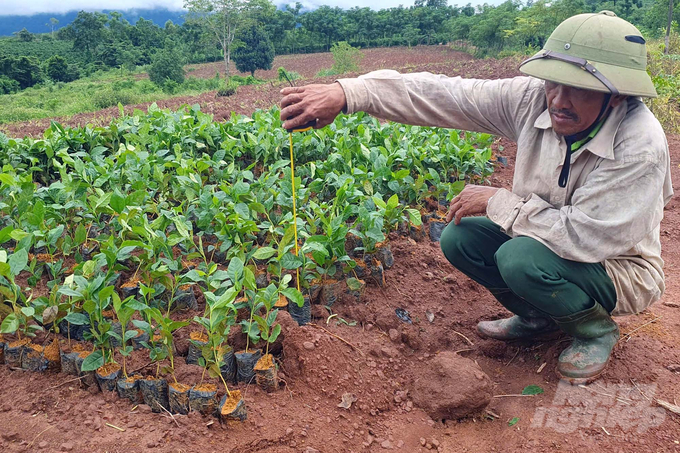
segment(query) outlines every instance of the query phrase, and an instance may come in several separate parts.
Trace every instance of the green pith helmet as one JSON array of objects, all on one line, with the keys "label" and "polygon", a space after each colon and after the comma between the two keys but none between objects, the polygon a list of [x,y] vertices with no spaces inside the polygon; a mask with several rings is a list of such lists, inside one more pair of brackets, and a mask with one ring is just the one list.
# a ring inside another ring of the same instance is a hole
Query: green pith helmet
[{"label": "green pith helmet", "polygon": [[646,70],[647,57],[645,41],[640,32],[635,26],[620,18],[610,11],[603,11],[597,14],[580,14],[565,20],[554,30],[541,51],[521,64],[520,71],[525,74],[560,84],[602,92],[615,94],[649,97],[657,97],[654,86]]}]

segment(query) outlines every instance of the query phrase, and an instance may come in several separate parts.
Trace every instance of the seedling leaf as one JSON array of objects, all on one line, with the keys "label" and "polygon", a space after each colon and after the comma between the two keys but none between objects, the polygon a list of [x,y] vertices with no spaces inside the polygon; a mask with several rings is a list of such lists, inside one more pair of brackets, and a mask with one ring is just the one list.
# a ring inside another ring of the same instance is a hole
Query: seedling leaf
[{"label": "seedling leaf", "polygon": [[522,394],[523,395],[536,395],[544,393],[544,391],[540,386],[534,385],[528,385],[523,389]]},{"label": "seedling leaf", "polygon": [[83,372],[94,371],[104,365],[104,358],[101,351],[97,350],[88,355],[84,360],[80,370]]},{"label": "seedling leaf", "polygon": [[512,427],[513,426],[517,423],[519,422],[520,418],[518,417],[513,417],[512,419],[508,421],[508,426]]}]

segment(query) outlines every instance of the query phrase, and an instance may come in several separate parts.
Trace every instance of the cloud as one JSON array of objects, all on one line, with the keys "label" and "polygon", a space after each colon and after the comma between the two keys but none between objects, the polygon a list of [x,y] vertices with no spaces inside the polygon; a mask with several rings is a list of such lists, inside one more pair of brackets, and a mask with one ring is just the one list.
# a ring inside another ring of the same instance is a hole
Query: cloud
[{"label": "cloud", "polygon": [[34,0],[26,2],[25,0],[4,0],[0,15],[30,15],[38,13],[63,13],[76,10],[96,11],[105,9],[110,10],[120,10],[164,8],[172,10],[181,10],[183,5],[183,0],[64,0],[56,2],[53,0]]},{"label": "cloud", "polygon": [[[64,0],[56,2],[52,0],[35,0],[31,1],[19,0],[2,0],[2,7],[0,15],[30,15],[38,13],[62,13],[83,10],[89,11],[108,10],[120,10],[165,8],[171,10],[181,10],[183,6],[183,0]],[[373,9],[379,9],[393,7],[401,5],[408,6],[413,5],[413,0],[374,0],[367,5],[365,1],[357,0],[302,0],[301,2],[306,9],[313,9],[321,5],[338,6],[346,9],[357,6],[369,6]],[[294,5],[296,1],[274,0],[274,4],[281,5],[289,3]],[[461,4],[467,3],[468,0],[461,0]],[[451,5],[456,2],[450,0]],[[474,4],[481,0],[473,1]]]}]

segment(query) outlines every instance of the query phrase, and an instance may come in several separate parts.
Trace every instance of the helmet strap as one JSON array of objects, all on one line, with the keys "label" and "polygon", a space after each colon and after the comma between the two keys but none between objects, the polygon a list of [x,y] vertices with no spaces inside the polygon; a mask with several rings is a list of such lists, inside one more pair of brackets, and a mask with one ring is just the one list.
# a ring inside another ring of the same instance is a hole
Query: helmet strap
[{"label": "helmet strap", "polygon": [[566,187],[569,175],[572,150],[572,145],[578,141],[580,137],[587,137],[608,115],[611,110],[610,105],[612,97],[612,93],[606,93],[599,113],[597,117],[587,129],[579,133],[568,136],[565,136],[566,148],[566,152],[565,157],[558,181],[559,187]]}]

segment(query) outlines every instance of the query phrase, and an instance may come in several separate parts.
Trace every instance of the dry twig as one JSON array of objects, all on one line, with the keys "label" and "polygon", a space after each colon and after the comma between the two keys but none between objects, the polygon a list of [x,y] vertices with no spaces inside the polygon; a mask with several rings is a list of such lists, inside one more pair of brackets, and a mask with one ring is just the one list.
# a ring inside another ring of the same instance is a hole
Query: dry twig
[{"label": "dry twig", "polygon": [[624,335],[626,337],[626,342],[630,339],[633,333],[654,322],[662,318],[662,316],[659,316],[647,322],[629,332]]},{"label": "dry twig", "polygon": [[656,403],[660,406],[675,414],[680,415],[680,406],[672,404],[666,401],[662,400],[656,399]]},{"label": "dry twig", "polygon": [[341,341],[349,346],[354,350],[360,353],[363,357],[365,356],[363,352],[352,344],[346,340],[339,336],[333,333],[321,326],[317,325],[313,323],[310,323],[306,325],[308,325],[314,327],[323,331],[329,335]]},{"label": "dry twig", "polygon": [[547,362],[543,362],[537,370],[537,374],[540,374],[541,372],[547,364]]},{"label": "dry twig", "polygon": [[519,353],[521,349],[522,348],[518,348],[516,353],[515,354],[511,359],[505,366],[507,367],[508,366],[512,363]]},{"label": "dry twig", "polygon": [[474,343],[467,337],[461,333],[454,330],[452,330],[452,332],[460,336],[466,340],[471,346],[474,346]]},{"label": "dry twig", "polygon": [[180,426],[176,419],[174,417],[172,413],[171,413],[164,407],[160,404],[156,403],[158,406],[159,407],[169,415],[177,426],[179,428]]},{"label": "dry twig", "polygon": [[536,395],[532,395],[528,394],[526,395],[524,394],[505,394],[501,395],[494,395],[493,398],[510,397],[533,397]]},{"label": "dry twig", "polygon": [[55,427],[57,425],[52,425],[50,426],[39,433],[35,436],[31,442],[27,445],[27,449],[31,449],[30,448],[37,439],[40,436],[47,431]]},{"label": "dry twig", "polygon": [[109,423],[105,423],[105,425],[112,428],[122,432],[125,432],[125,429],[119,427],[111,424]]},{"label": "dry twig", "polygon": [[65,384],[83,379],[83,378],[87,376],[81,376],[79,377],[67,380],[61,383],[54,386],[50,387],[44,390],[49,390],[57,388]]}]

